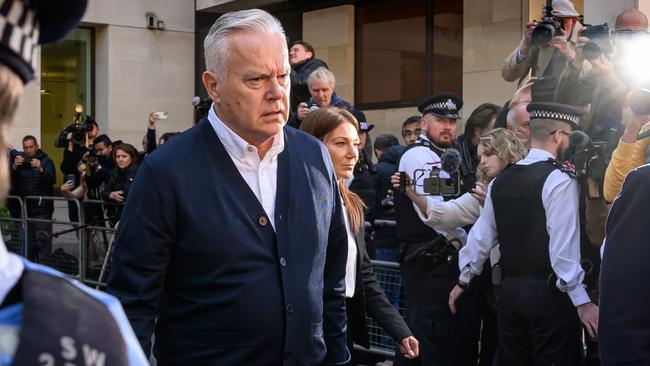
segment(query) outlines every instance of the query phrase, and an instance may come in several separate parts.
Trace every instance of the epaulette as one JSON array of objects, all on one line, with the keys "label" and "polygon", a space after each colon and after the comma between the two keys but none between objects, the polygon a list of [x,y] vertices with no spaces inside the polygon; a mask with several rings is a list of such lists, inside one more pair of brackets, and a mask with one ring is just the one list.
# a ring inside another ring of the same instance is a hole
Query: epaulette
[{"label": "epaulette", "polygon": [[546,161],[550,162],[553,165],[558,169],[569,176],[571,178],[577,178],[577,174],[575,166],[570,162],[569,161],[565,161],[563,162],[556,159],[550,158]]}]

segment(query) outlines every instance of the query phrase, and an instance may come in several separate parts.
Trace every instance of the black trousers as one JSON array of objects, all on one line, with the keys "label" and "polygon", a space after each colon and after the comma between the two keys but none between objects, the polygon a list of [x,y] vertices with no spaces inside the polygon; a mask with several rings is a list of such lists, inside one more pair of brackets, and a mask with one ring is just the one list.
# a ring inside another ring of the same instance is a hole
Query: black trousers
[{"label": "black trousers", "polygon": [[[406,262],[402,260],[400,264],[406,307],[406,317],[407,323],[414,335],[418,339],[420,348],[420,357],[414,360],[407,360],[400,356],[396,358],[397,365],[448,366],[476,366],[478,357],[478,342],[480,335],[480,312],[478,308],[477,293],[470,288],[457,304],[458,310],[456,315],[451,314],[448,304],[449,293],[456,283],[458,278],[458,264],[456,259],[446,263],[435,265],[431,263]],[[421,247],[416,244],[408,244],[404,249],[402,258]]]},{"label": "black trousers", "polygon": [[583,360],[581,346],[581,327],[576,309],[571,302],[569,296],[551,288],[546,280],[540,279],[509,277],[505,277],[498,289],[497,308],[499,346],[498,351],[498,366],[511,366],[515,365],[528,366],[565,366],[573,366],[582,364]]}]

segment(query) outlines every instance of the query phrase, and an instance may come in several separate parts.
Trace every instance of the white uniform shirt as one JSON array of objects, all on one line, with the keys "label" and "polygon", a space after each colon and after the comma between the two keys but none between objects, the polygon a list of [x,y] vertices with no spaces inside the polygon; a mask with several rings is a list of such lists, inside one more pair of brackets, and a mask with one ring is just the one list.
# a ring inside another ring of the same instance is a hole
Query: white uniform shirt
[{"label": "white uniform shirt", "polygon": [[[591,301],[583,285],[584,271],[580,264],[580,234],[578,182],[561,171],[556,169],[549,174],[543,186],[542,193],[542,201],[546,214],[546,226],[549,237],[549,256],[552,268],[558,278],[556,285],[561,291],[567,292],[575,307]],[[472,277],[481,273],[485,261],[489,256],[490,250],[497,244],[497,231],[491,195],[492,182],[488,188],[487,196],[482,213],[470,232],[467,244],[459,253],[460,280],[468,284]],[[525,158],[516,165],[528,165],[554,157],[551,154],[543,150],[533,148]]]},{"label": "white uniform shirt", "polygon": [[214,111],[214,103],[210,109],[208,115],[208,119],[216,133],[239,172],[259,201],[273,226],[275,228],[274,215],[275,203],[276,199],[277,171],[278,165],[277,160],[278,156],[284,149],[284,135],[282,130],[273,138],[273,143],[271,147],[260,161],[257,148],[244,140],[221,121]]},{"label": "white uniform shirt", "polygon": [[[400,160],[398,171],[405,171],[411,179],[417,179],[417,184],[415,188],[417,194],[424,194],[422,183],[423,183],[423,174],[428,177],[428,172],[419,172],[417,178],[414,173],[417,169],[422,169],[429,170],[435,167],[440,168],[441,160],[439,156],[428,147],[423,146],[411,148],[404,153]],[[433,228],[439,233],[444,236],[449,240],[456,239],[460,241],[461,245],[465,243],[467,235],[465,231],[460,227],[451,229]],[[444,202],[443,196],[424,196],[427,200],[427,205],[431,207],[430,201]],[[424,134],[420,134],[419,138],[431,142]],[[450,177],[447,173],[442,170],[440,177]],[[416,204],[412,203],[416,212],[420,213]],[[446,149],[435,146],[443,151]]]}]

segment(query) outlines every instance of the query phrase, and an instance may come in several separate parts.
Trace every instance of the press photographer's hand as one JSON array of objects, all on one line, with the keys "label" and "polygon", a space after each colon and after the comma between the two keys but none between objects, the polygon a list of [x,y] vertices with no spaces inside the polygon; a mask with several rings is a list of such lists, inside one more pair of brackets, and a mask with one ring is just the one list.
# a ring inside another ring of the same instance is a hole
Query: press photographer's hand
[{"label": "press photographer's hand", "polygon": [[562,29],[562,34],[552,38],[550,43],[551,47],[557,49],[564,58],[566,60],[569,62],[573,62],[576,57],[576,53],[571,44],[568,40],[567,40],[569,36],[569,32]]},{"label": "press photographer's hand", "polygon": [[532,33],[535,27],[537,26],[537,22],[534,20],[529,22],[528,22],[526,26],[526,30],[522,39],[520,43],[519,50],[520,54],[525,57],[526,56],[527,56],[529,50],[532,45]]}]

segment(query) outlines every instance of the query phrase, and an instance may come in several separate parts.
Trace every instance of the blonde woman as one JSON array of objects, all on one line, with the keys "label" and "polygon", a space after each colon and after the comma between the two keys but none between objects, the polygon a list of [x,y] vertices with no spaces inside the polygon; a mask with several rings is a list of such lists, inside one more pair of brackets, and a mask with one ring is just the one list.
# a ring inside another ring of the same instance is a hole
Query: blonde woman
[{"label": "blonde woman", "polygon": [[[491,131],[480,138],[478,149],[480,161],[477,171],[477,183],[474,189],[456,199],[444,202],[432,200],[416,194],[411,185],[407,187],[406,194],[416,205],[416,211],[424,223],[435,229],[446,230],[472,224],[478,219],[485,196],[488,183],[502,171],[510,165],[525,157],[527,150],[522,141],[512,132],[502,127]],[[399,187],[399,174],[397,173],[390,178],[395,189]]]}]

